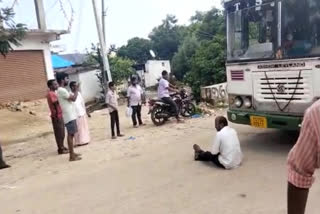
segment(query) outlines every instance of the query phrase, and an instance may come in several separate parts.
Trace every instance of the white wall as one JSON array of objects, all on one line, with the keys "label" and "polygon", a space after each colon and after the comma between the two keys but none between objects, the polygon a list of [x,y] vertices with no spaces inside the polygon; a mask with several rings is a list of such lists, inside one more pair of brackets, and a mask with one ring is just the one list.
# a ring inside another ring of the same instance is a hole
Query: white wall
[{"label": "white wall", "polygon": [[145,77],[145,81],[146,87],[149,87],[154,86],[158,83],[157,79],[161,78],[162,74],[163,69],[164,70],[168,71],[168,73],[171,73],[171,69],[170,62],[168,61],[148,60],[145,66],[146,68]]},{"label": "white wall", "polygon": [[80,88],[82,96],[83,94],[84,99],[86,102],[91,101],[93,101],[96,97],[100,95],[101,91],[100,83],[98,78],[96,75],[97,70],[91,70],[93,71],[83,72],[78,74],[79,76],[79,82],[81,83]]},{"label": "white wall", "polygon": [[46,38],[42,36],[33,36],[27,35],[24,40],[20,42],[23,45],[16,47],[14,47],[14,50],[42,50],[45,62],[46,71],[47,77],[48,80],[54,78],[54,73],[52,65],[51,56],[49,45]]}]

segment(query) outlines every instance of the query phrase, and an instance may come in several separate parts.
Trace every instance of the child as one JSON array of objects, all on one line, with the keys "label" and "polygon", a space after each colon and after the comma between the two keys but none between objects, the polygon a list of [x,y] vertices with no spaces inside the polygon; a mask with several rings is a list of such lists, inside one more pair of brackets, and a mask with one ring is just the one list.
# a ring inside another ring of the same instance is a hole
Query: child
[{"label": "child", "polygon": [[[110,112],[111,125],[112,139],[116,139],[117,137],[121,137],[125,136],[121,134],[120,129],[119,119],[118,108],[118,96],[116,92],[114,83],[110,81],[109,85],[109,89],[106,96],[106,103],[108,104],[109,114]],[[115,134],[114,126],[116,125],[117,131],[117,136]]]}]

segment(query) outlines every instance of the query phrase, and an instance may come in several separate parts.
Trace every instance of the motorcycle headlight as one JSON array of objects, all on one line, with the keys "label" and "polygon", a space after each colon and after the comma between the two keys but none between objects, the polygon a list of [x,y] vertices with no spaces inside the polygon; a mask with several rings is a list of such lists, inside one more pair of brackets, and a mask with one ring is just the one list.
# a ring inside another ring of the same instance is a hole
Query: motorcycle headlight
[{"label": "motorcycle headlight", "polygon": [[251,108],[252,106],[252,99],[250,97],[246,97],[244,100],[244,106],[247,108]]},{"label": "motorcycle headlight", "polygon": [[234,103],[237,108],[239,108],[243,105],[243,101],[241,97],[239,97],[239,96],[235,98]]}]

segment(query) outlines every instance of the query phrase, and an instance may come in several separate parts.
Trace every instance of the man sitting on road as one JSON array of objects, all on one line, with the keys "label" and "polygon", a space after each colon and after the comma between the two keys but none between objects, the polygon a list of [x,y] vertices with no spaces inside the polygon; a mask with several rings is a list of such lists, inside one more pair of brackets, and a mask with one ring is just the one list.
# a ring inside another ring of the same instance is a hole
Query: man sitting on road
[{"label": "man sitting on road", "polygon": [[212,147],[212,152],[207,151],[207,152],[203,151],[196,143],[193,147],[195,152],[195,161],[210,161],[220,168],[226,169],[230,169],[237,168],[241,164],[243,156],[241,151],[240,144],[237,134],[235,130],[228,126],[228,122],[226,118],[222,116],[216,117],[215,124],[216,129],[218,132],[215,141]]},{"label": "man sitting on road", "polygon": [[174,115],[175,115],[178,122],[182,122],[182,121],[179,116],[179,110],[177,105],[170,96],[170,92],[178,92],[172,86],[171,88],[169,81],[168,83],[169,76],[168,72],[164,70],[162,73],[162,77],[159,82],[158,91],[158,98],[162,100],[165,103],[171,106],[172,111],[174,111]]}]

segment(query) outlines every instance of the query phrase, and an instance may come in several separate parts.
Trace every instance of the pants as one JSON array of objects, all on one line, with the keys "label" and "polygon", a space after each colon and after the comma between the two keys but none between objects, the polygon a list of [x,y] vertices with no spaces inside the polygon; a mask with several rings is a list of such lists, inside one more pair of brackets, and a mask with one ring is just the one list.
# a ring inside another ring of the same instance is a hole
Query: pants
[{"label": "pants", "polygon": [[172,112],[173,110],[174,116],[178,117],[179,115],[179,110],[177,105],[173,100],[171,97],[163,97],[162,99],[164,103],[169,104],[171,108]]},{"label": "pants", "polygon": [[220,153],[216,155],[214,155],[210,152],[206,151],[208,152],[201,151],[198,155],[197,159],[195,160],[200,161],[210,161],[214,163],[217,167],[225,169],[225,167],[220,163],[219,158]]},{"label": "pants", "polygon": [[2,150],[1,145],[0,146],[0,166],[7,164],[4,162]]},{"label": "pants", "polygon": [[138,119],[139,125],[142,125],[143,123],[141,117],[141,107],[142,109],[141,105],[136,105],[138,106],[131,106],[132,110],[132,117],[133,125],[136,126],[137,124],[137,117]]},{"label": "pants", "polygon": [[115,131],[114,129],[116,124],[117,131],[117,135],[120,135],[120,130],[119,119],[119,115],[117,110],[115,111],[114,111],[110,113],[111,123],[111,130],[112,136],[115,136]]},{"label": "pants", "polygon": [[58,149],[58,151],[62,151],[65,147],[64,148],[65,131],[65,127],[63,119],[51,118],[52,119],[52,123],[55,137]]}]

